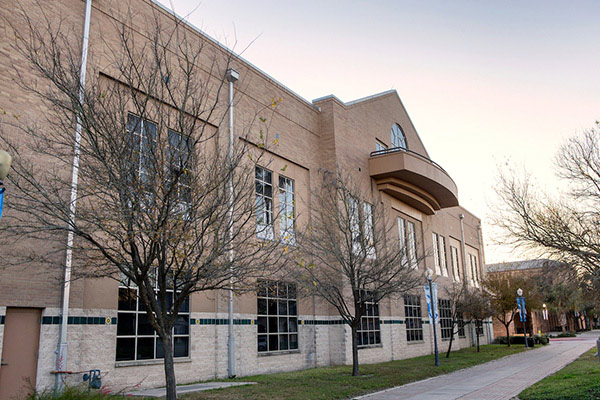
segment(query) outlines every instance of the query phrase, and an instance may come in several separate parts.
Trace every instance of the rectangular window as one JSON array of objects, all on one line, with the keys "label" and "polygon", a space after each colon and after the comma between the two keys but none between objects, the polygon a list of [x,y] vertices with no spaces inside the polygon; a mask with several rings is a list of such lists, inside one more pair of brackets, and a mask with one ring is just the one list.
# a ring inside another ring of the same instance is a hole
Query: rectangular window
[{"label": "rectangular window", "polygon": [[460,338],[464,338],[466,337],[465,332],[465,322],[463,319],[459,319],[461,320],[458,320],[458,335]]},{"label": "rectangular window", "polygon": [[376,140],[376,151],[380,151],[387,150],[388,147],[382,142],[378,140]]},{"label": "rectangular window", "polygon": [[483,321],[476,321],[475,325],[476,333],[479,336],[483,336]]},{"label": "rectangular window", "polygon": [[376,254],[374,240],[374,232],[373,207],[370,203],[364,202],[363,205],[363,217],[365,241],[365,250],[367,258],[374,259],[376,258]]},{"label": "rectangular window", "polygon": [[402,217],[398,217],[398,225],[400,244],[403,249],[404,253],[402,257],[402,263],[404,264],[408,262],[408,264],[411,268],[418,269],[417,261],[416,238],[415,225],[413,222],[406,220]]},{"label": "rectangular window", "polygon": [[280,220],[280,239],[283,243],[295,245],[296,242],[295,237],[295,210],[294,187],[294,182],[292,179],[279,175],[279,198]]},{"label": "rectangular window", "polygon": [[272,172],[266,169],[257,166],[255,169],[255,189],[256,193],[255,202],[256,222],[257,220],[256,229],[257,236],[262,239],[271,240],[273,239],[273,197],[272,176]]},{"label": "rectangular window", "polygon": [[407,244],[406,225],[406,220],[398,216],[398,230],[400,245],[401,249],[403,253],[401,259],[401,263],[405,266],[408,262],[408,248]]},{"label": "rectangular window", "polygon": [[141,118],[132,114],[128,114],[127,127],[129,145],[132,151],[132,159],[135,170],[135,178],[144,186],[151,186],[153,180],[156,157],[156,143],[157,125],[150,121]]},{"label": "rectangular window", "polygon": [[[382,343],[381,342],[379,311],[379,307],[377,302],[366,301],[366,313],[361,318],[361,323],[357,331],[358,337],[358,346],[363,347]],[[365,296],[369,296],[370,292],[365,292]]]},{"label": "rectangular window", "polygon": [[298,318],[296,292],[296,286],[285,282],[265,281],[259,281],[259,287],[257,295],[257,314],[258,336],[258,352],[270,352],[296,350],[298,349]]},{"label": "rectangular window", "polygon": [[439,318],[441,330],[441,335],[442,339],[450,339],[453,334],[453,326],[452,315],[451,300],[440,299],[438,300]]},{"label": "rectangular window", "polygon": [[420,296],[416,295],[404,295],[405,321],[407,342],[415,341],[423,341],[422,317]]},{"label": "rectangular window", "polygon": [[359,200],[353,197],[349,197],[348,208],[351,238],[352,242],[352,254],[356,255],[360,254],[361,249],[360,236],[360,227],[359,204]]},{"label": "rectangular window", "polygon": [[[163,358],[162,342],[151,325],[143,305],[138,297],[138,290],[136,286],[126,282],[121,282],[118,291],[117,337],[116,344],[116,361],[146,360]],[[190,341],[189,324],[189,298],[186,298],[179,311],[176,323],[173,329],[173,347],[174,357],[189,357],[189,345]],[[167,303],[170,308],[173,301],[173,291],[168,291]]]},{"label": "rectangular window", "polygon": [[448,275],[446,260],[445,243],[445,238],[437,233],[432,234],[433,243],[434,257],[435,269],[435,273],[447,277]]},{"label": "rectangular window", "polygon": [[168,146],[167,150],[168,162],[167,164],[169,169],[168,177],[169,181],[177,179],[176,187],[174,192],[182,207],[191,203],[191,174],[190,157],[192,152],[190,147],[189,138],[179,133],[169,129],[168,132]]},{"label": "rectangular window", "polygon": [[451,254],[451,260],[452,268],[454,279],[456,282],[460,282],[460,270],[459,257],[458,248],[453,246],[450,246]]},{"label": "rectangular window", "polygon": [[473,255],[474,254],[469,254],[470,263],[471,279],[471,284],[475,286],[479,286],[479,272],[478,267],[477,256]]}]

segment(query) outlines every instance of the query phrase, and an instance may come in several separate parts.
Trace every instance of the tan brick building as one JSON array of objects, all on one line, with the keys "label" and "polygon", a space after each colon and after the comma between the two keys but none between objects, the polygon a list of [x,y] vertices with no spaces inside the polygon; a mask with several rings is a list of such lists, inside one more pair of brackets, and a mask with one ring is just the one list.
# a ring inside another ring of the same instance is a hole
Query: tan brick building
[{"label": "tan brick building", "polygon": [[[284,185],[296,200],[295,212],[301,224],[310,218],[310,199],[320,169],[341,170],[354,173],[364,186],[381,195],[389,215],[405,230],[415,235],[418,255],[427,255],[418,267],[422,272],[431,267],[441,288],[455,281],[477,286],[482,279],[483,251],[480,220],[460,206],[456,184],[444,169],[431,160],[396,91],[388,91],[346,103],[331,95],[309,102],[244,60],[235,57],[232,67],[241,74],[236,86],[236,131],[243,131],[245,123],[256,110],[265,107],[274,99],[283,99],[272,116],[271,129],[277,134],[278,146],[269,153],[270,162],[261,180],[262,185]],[[152,387],[164,385],[163,368],[153,332],[143,332],[142,313],[134,306],[119,303],[119,283],[109,279],[84,279],[73,282],[69,301],[67,371],[102,370],[105,385],[116,390],[135,386]],[[234,305],[235,361],[238,376],[330,365],[352,363],[350,331],[334,310],[311,298],[300,298],[290,283],[285,296],[275,299],[288,304],[287,328],[269,341],[262,321],[269,316],[268,311],[261,311],[261,302],[270,300],[261,294],[237,298]],[[62,270],[39,265],[0,269],[0,353],[8,365],[0,367],[0,386],[9,385],[9,376],[28,376],[37,388],[53,386],[61,308]],[[227,376],[227,344],[228,318],[226,293],[195,294],[183,314],[184,324],[176,335],[176,373],[179,384]],[[433,336],[421,287],[411,299],[399,300],[384,299],[379,305],[370,345],[360,349],[360,362],[372,363],[433,353]],[[89,71],[109,78],[114,74],[103,53],[112,39],[106,27],[117,23],[134,24],[141,32],[152,15],[168,16],[168,10],[149,0],[93,0],[91,12]],[[0,30],[8,39],[0,42],[0,105],[7,115],[20,115],[39,121],[45,112],[33,95],[23,93],[15,83],[17,73],[27,78],[31,73],[21,55],[12,50],[10,28],[2,18]],[[85,2],[81,0],[53,2],[53,11],[61,15],[71,28],[66,34],[77,35],[84,23]],[[31,350],[19,356],[28,361],[21,371],[10,370],[11,345],[25,340]],[[18,31],[27,27],[20,25],[22,10],[4,1],[0,6],[0,12]],[[204,41],[217,52],[228,51],[192,26],[187,26],[195,40]],[[457,349],[473,344],[474,329],[468,326],[452,345]],[[23,7],[34,21],[41,21],[42,16],[36,6],[27,4]],[[443,351],[449,335],[438,326],[438,337]],[[483,330],[483,343],[490,341],[491,327],[488,323]],[[133,320],[133,332],[121,331],[122,323]],[[123,9],[135,10],[133,19],[124,19]],[[273,207],[278,208],[279,198],[272,196]],[[22,244],[23,251],[29,251],[34,244]],[[69,379],[79,381],[82,375],[74,374]],[[9,196],[4,207],[10,208]]]}]

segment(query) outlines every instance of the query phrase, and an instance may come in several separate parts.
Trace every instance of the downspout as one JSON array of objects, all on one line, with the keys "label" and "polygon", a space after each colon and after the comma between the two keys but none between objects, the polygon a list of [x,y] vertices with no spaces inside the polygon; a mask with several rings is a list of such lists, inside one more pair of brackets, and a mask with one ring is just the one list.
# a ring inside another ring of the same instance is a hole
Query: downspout
[{"label": "downspout", "polygon": [[[460,213],[459,216],[461,236],[462,264],[463,262],[463,285],[465,290],[467,289],[468,283],[467,269],[466,260],[466,248],[465,244],[464,225],[464,214]],[[474,334],[473,325],[474,324],[470,323],[470,329],[471,345],[474,346]]]},{"label": "downspout", "polygon": [[[228,213],[229,225],[228,233],[229,237],[229,245],[232,246],[233,233],[233,159],[234,153],[233,149],[234,135],[234,105],[233,101],[234,95],[234,84],[239,78],[239,73],[232,69],[227,69],[226,78],[229,83],[229,137],[228,160],[230,164],[229,179]],[[236,375],[235,370],[235,343],[233,322],[234,324],[233,315],[234,298],[233,289],[233,258],[234,260],[233,248],[231,247],[229,251],[230,273],[229,299],[228,306],[228,377],[233,379]]]},{"label": "downspout", "polygon": [[[68,351],[67,337],[70,291],[70,285],[72,265],[72,250],[74,238],[73,230],[69,227],[67,242],[64,275],[64,281],[62,291],[62,306],[60,328],[59,341],[56,353],[56,371],[60,372],[55,375],[55,390],[61,391],[64,387],[64,381],[62,373],[66,368]],[[72,176],[70,200],[69,225],[74,225],[77,195],[78,176],[80,159],[81,133],[82,127],[81,118],[77,116],[75,131],[74,153],[72,171]],[[79,99],[80,105],[84,103],[86,68],[91,14],[92,0],[86,0],[81,60],[79,88]]]}]

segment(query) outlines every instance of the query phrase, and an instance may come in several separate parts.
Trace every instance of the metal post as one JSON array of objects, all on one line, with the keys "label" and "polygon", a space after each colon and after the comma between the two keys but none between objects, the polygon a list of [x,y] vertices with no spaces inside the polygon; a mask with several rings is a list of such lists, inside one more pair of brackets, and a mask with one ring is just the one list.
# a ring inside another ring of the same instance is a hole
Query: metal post
[{"label": "metal post", "polygon": [[[74,238],[73,232],[70,225],[67,240],[64,276],[64,280],[62,294],[62,305],[59,340],[58,347],[56,353],[56,371],[60,371],[55,375],[55,390],[61,391],[64,387],[64,376],[60,372],[66,370],[67,356],[67,333],[70,295],[70,285],[72,265],[72,249]],[[76,118],[74,153],[72,171],[72,177],[70,199],[69,223],[74,225],[76,206],[78,178],[80,154],[82,122],[78,114]],[[79,89],[79,99],[80,103],[84,103],[84,93],[88,46],[91,14],[92,0],[87,0],[85,8],[84,28],[82,42],[82,47]]]},{"label": "metal post", "polygon": [[[234,106],[233,102],[234,94],[234,84],[239,78],[239,73],[232,69],[227,69],[226,78],[229,83],[229,136],[228,159],[230,169],[228,187],[229,191],[228,196],[228,220],[229,228],[228,232],[229,246],[232,246],[233,235],[233,162],[234,120]],[[236,376],[235,369],[235,340],[233,326],[234,321],[233,318],[234,302],[233,289],[233,275],[230,278],[228,310],[228,377],[232,378]],[[232,247],[229,249],[230,274],[233,274],[233,260],[234,256]]]},{"label": "metal post", "polygon": [[522,321],[523,322],[524,338],[525,344],[525,348],[527,348],[529,347],[528,344],[526,328],[526,317],[524,317]]},{"label": "metal post", "polygon": [[428,276],[428,280],[431,299],[431,311],[433,327],[434,341],[435,362],[435,366],[439,366],[440,365],[438,348],[437,342],[436,323],[435,307],[433,295],[432,281],[431,276]]}]

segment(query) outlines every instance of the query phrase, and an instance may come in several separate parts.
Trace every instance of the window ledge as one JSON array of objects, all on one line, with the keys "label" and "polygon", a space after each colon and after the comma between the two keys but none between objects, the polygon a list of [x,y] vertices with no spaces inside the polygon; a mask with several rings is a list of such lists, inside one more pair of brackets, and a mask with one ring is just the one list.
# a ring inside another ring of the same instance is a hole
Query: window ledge
[{"label": "window ledge", "polygon": [[383,346],[380,342],[380,344],[374,344],[370,345],[358,346],[358,350],[368,349],[377,348],[383,348]]},{"label": "window ledge", "polygon": [[275,356],[284,355],[295,354],[299,354],[302,352],[298,349],[296,350],[279,351],[269,352],[258,352],[258,356],[260,357]]},{"label": "window ledge", "polygon": [[407,341],[407,344],[410,345],[414,345],[426,343],[425,342],[424,340],[416,340],[414,341]]},{"label": "window ledge", "polygon": [[[123,361],[119,361],[115,362],[115,368],[122,367],[142,366],[147,365],[158,365],[164,363],[164,359],[152,359],[148,360],[141,360]],[[189,356],[185,358],[174,358],[174,363],[190,363],[193,361]]]}]

